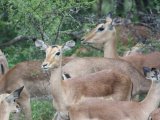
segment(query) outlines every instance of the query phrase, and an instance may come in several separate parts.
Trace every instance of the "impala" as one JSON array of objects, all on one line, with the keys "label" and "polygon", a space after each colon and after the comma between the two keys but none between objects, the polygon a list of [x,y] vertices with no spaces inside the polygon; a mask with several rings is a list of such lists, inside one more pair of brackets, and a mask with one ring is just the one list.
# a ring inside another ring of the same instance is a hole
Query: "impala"
[{"label": "impala", "polygon": [[106,19],[106,23],[103,23],[98,25],[89,33],[83,37],[83,39],[82,43],[95,44],[103,44],[104,50],[104,57],[107,58],[120,58],[125,60],[129,62],[134,66],[142,73],[143,73],[143,68],[144,66],[151,67],[160,67],[160,52],[154,52],[146,55],[142,54],[138,54],[130,55],[122,57],[119,57],[116,50],[116,31],[114,26],[115,20],[110,19],[112,18],[107,17]]},{"label": "impala", "polygon": [[[51,75],[51,81],[53,100],[54,106],[57,110],[58,111],[58,115],[56,115],[54,119],[58,119],[60,118],[58,117],[67,118],[67,111],[68,111],[67,107],[80,101],[88,97],[101,97],[106,99],[117,100],[115,101],[124,100],[130,100],[131,96],[132,84],[130,78],[116,70],[105,70],[94,73],[88,74],[90,75],[85,75],[81,77],[75,77],[68,80],[62,80],[62,70],[61,63],[59,63],[59,65],[60,65],[58,69],[53,71]],[[56,50],[54,51],[59,51],[54,53],[53,51],[52,55],[55,55],[55,62],[51,62],[58,66],[56,63],[57,59],[58,61],[57,55],[60,55],[62,58],[61,49],[62,46],[52,46],[48,48],[48,52],[52,48]],[[44,69],[46,69],[46,64],[43,64]],[[51,59],[51,56],[48,56],[48,59]],[[47,63],[47,61],[44,62]]]},{"label": "impala", "polygon": [[3,75],[8,71],[8,63],[6,58],[2,51],[0,49],[0,79],[2,76]]},{"label": "impala", "polygon": [[[98,93],[97,96],[101,96],[102,89],[100,90],[96,89],[89,91],[87,90],[97,85],[98,87],[99,85],[104,86],[101,84],[104,79],[102,79],[104,76],[104,71],[98,72],[96,71],[98,71],[102,70],[115,72],[117,71],[126,76],[130,77],[133,83],[133,89],[132,94],[134,95],[142,90],[143,92],[147,90],[148,88],[143,88],[143,83],[140,83],[140,79],[146,80],[145,79],[134,67],[128,63],[122,60],[111,59],[101,58],[76,58],[73,60],[69,62],[62,67],[61,64],[62,57],[62,53],[65,49],[66,48],[72,44],[72,42],[71,41],[67,42],[64,46],[53,45],[51,46],[47,45],[42,41],[38,40],[35,44],[39,47],[43,47],[40,49],[45,49],[46,53],[46,57],[41,67],[45,70],[56,68],[57,68],[56,72],[55,69],[51,74],[51,80],[50,78],[52,88],[53,102],[55,106],[58,111],[63,111],[59,113],[64,115],[59,115],[64,117],[67,113],[64,109],[66,109],[68,105],[77,103],[77,101],[81,100],[82,97],[91,97],[93,96],[87,96],[87,94],[89,95],[89,92],[94,92]],[[72,79],[62,81],[61,77],[62,77],[64,73],[67,73]],[[84,94],[84,90],[86,90],[87,91],[85,96]],[[107,76],[112,76],[111,73],[106,75]],[[113,76],[113,80],[117,78]],[[148,87],[149,87],[150,82],[148,82]],[[98,80],[99,78],[99,82],[94,82]],[[84,87],[88,85],[88,88]],[[93,73],[89,75],[86,74]],[[96,72],[98,73],[95,73],[92,72]]]},{"label": "impala", "polygon": [[[134,95],[141,91],[142,92],[146,92],[149,90],[150,84],[151,83],[148,79],[147,81],[144,76],[140,73],[131,65],[127,62],[123,60],[119,59],[112,59],[93,57],[85,57],[81,58],[76,58],[70,61],[62,67],[62,74],[66,73],[72,78],[77,76],[81,76],[99,71],[106,69],[115,69],[118,71],[120,71],[125,74],[128,75],[133,83],[133,92],[132,94]],[[44,61],[41,66],[43,70],[47,70],[59,67],[61,65],[62,55],[63,52],[61,51],[65,51],[65,47],[54,45],[50,46],[45,44],[45,43],[40,40],[39,39],[36,43],[38,47],[42,47],[46,46],[45,47],[40,49],[44,49],[46,53],[46,57]],[[68,46],[67,44],[71,44],[73,43],[69,40],[66,45],[63,46]]]},{"label": "impala", "polygon": [[106,101],[102,99],[93,99],[91,98],[87,100],[81,102],[76,105],[71,106],[69,109],[69,114],[70,120],[146,120],[148,119],[151,112],[158,107],[160,100],[160,70],[158,69],[151,69],[147,68],[150,69],[146,71],[146,77],[152,80],[152,84],[150,89],[146,97],[143,101],[139,102],[129,101],[116,101],[118,102],[110,101]]},{"label": "impala", "polygon": [[15,101],[18,99],[19,99],[21,92],[23,89],[23,87],[22,87],[18,89],[9,94],[5,93],[6,94],[1,94],[0,97],[0,120],[9,120],[9,117],[10,113],[17,112],[21,111],[20,110],[20,108],[17,102]]},{"label": "impala", "polygon": [[[24,114],[26,120],[30,120],[32,119],[31,115],[30,98],[31,97],[45,98],[46,97],[51,96],[50,88],[50,84],[49,80],[50,72],[43,72],[41,69],[41,61],[26,61],[17,64],[12,68],[5,74],[3,76],[0,80],[0,93],[9,92],[13,91],[14,90],[19,86],[24,86],[24,90],[22,92],[20,99],[18,99],[18,101],[22,109],[22,111]],[[67,63],[69,61],[74,58],[67,58],[67,57],[63,59],[63,64]],[[19,116],[17,113],[15,116],[17,120]]]}]

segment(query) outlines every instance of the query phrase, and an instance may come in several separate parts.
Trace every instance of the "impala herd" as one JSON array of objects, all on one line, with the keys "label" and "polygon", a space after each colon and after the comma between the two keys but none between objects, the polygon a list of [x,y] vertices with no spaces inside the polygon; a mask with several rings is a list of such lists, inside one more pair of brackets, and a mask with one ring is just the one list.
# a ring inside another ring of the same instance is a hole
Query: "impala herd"
[{"label": "impala herd", "polygon": [[[107,16],[106,22],[98,25],[89,33],[82,38],[82,44],[87,45],[92,44],[90,45],[102,44],[104,49],[104,57],[63,57],[63,53],[75,46],[75,41],[69,41],[62,45],[49,45],[40,40],[35,40],[35,46],[40,48],[45,51],[46,55],[44,61],[28,61],[19,63],[9,70],[8,65],[5,55],[0,51],[0,120],[9,120],[10,113],[15,113],[13,117],[16,120],[20,119],[19,116],[19,111],[23,111],[25,120],[32,120],[32,115],[30,103],[30,99],[37,97],[43,98],[50,97],[53,101],[53,105],[56,110],[53,120],[160,120],[159,110],[158,108],[160,100],[160,52],[154,52],[146,55],[142,54],[133,54],[122,57],[119,56],[116,50],[116,37],[115,20]],[[147,96],[141,102],[138,95],[148,92]]]}]

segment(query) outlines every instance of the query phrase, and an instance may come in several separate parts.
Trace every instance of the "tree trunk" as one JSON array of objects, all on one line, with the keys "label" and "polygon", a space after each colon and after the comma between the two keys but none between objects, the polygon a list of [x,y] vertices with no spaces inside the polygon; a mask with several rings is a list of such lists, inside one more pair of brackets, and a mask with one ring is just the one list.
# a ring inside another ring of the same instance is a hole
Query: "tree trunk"
[{"label": "tree trunk", "polygon": [[116,14],[119,16],[123,16],[124,8],[124,0],[116,0]]},{"label": "tree trunk", "polygon": [[102,8],[103,0],[98,0],[97,3],[97,16],[99,19],[102,15]]}]

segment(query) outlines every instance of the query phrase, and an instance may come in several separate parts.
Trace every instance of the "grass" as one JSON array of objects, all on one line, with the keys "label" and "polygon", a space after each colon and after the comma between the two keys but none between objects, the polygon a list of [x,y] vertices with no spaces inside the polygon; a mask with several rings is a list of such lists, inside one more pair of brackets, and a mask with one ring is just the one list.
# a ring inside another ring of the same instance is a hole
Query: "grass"
[{"label": "grass", "polygon": [[[53,116],[55,112],[55,109],[53,108],[52,101],[46,100],[33,100],[31,101],[32,115],[32,120],[52,120]],[[21,114],[20,119],[20,120],[24,120],[24,118],[23,114]],[[11,120],[13,120],[13,114],[11,114],[10,119]]]}]

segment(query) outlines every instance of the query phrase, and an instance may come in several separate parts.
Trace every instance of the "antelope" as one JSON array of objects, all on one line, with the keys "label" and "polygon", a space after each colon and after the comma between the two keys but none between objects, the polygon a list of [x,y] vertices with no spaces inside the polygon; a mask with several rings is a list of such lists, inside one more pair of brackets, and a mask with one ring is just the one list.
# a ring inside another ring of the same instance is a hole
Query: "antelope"
[{"label": "antelope", "polygon": [[[132,87],[132,83],[130,79],[127,75],[123,75],[120,71],[114,70],[104,70],[93,73],[79,77],[76,77],[65,80],[62,80],[62,67],[60,62],[57,66],[58,68],[51,73],[51,77],[50,81],[51,81],[53,100],[54,106],[58,112],[58,115],[57,115],[53,118],[59,120],[59,117],[67,119],[67,113],[68,109],[67,107],[78,102],[83,99],[90,97],[97,97],[114,100],[118,101],[121,100],[130,100],[131,96]],[[51,55],[55,54],[55,60],[58,60],[57,56],[59,53],[60,57],[62,57],[62,53],[60,56],[61,48],[63,46],[51,46],[51,48],[58,49],[58,53],[54,53]],[[46,64],[42,65],[46,68]]]},{"label": "antelope", "polygon": [[1,94],[0,97],[0,120],[9,120],[9,117],[10,113],[16,113],[20,111],[22,109],[18,106],[20,105],[16,102],[17,98],[18,100],[23,89],[23,87],[22,87],[18,89],[9,94],[7,93]]},{"label": "antelope", "polygon": [[158,69],[149,69],[149,67],[147,71],[145,71],[147,76],[146,77],[152,80],[152,84],[150,89],[146,97],[143,101],[140,102],[130,101],[106,101],[102,99],[93,99],[91,98],[81,102],[75,105],[69,107],[69,114],[70,120],[146,120],[148,119],[151,112],[158,107],[160,100],[160,94],[159,96],[160,90],[160,70]]},{"label": "antelope", "polygon": [[116,20],[113,20],[109,17],[106,18],[106,23],[103,23],[98,25],[89,33],[82,38],[82,43],[93,44],[103,44],[104,50],[104,57],[107,58],[118,58],[123,59],[129,62],[134,66],[142,73],[143,73],[143,68],[144,66],[151,67],[160,67],[160,52],[154,52],[146,55],[142,54],[138,54],[130,55],[122,57],[118,56],[116,49],[116,31],[114,25]]},{"label": "antelope", "polygon": [[[13,91],[14,90],[18,87],[20,86],[24,86],[24,90],[22,92],[21,96],[18,100],[19,103],[22,109],[22,111],[26,120],[30,120],[32,119],[31,112],[30,102],[30,98],[46,98],[46,96],[50,98],[51,94],[50,89],[50,84],[49,80],[50,72],[44,72],[42,71],[40,65],[41,67],[42,62],[37,60],[38,61],[27,61],[16,64],[14,67],[7,71],[7,73],[3,75],[1,79],[0,80],[0,93],[9,92]],[[69,61],[74,58],[71,58],[67,57],[63,59],[63,64],[67,63]],[[17,113],[15,116],[15,117],[17,120],[19,115]]]},{"label": "antelope", "polygon": [[2,76],[3,75],[8,71],[8,63],[6,58],[2,51],[0,49],[0,79]]},{"label": "antelope", "polygon": [[[70,47],[73,41],[69,41],[64,45],[63,46],[55,45],[50,46],[45,44],[43,41],[39,40],[35,42],[36,46],[41,47],[41,49],[45,50],[46,54],[46,58],[42,64],[42,69],[47,70],[55,68],[57,68],[57,71],[54,70],[51,74],[51,78],[50,78],[52,89],[51,91],[53,96],[54,101],[52,102],[54,103],[56,108],[63,108],[64,104],[60,107],[60,105],[56,105],[56,103],[61,101],[62,104],[66,101],[72,100],[74,98],[69,93],[73,94],[71,90],[66,90],[72,87],[76,86],[78,85],[66,85],[68,84],[72,84],[79,83],[82,79],[86,80],[86,83],[88,83],[87,81],[91,79],[85,79],[82,77],[88,74],[104,70],[111,71],[109,70],[117,71],[129,77],[133,83],[133,88],[132,95],[134,95],[141,91],[145,92],[150,88],[146,88],[147,85],[150,86],[150,82],[146,83],[148,84],[143,85],[144,79],[146,82],[146,80],[142,74],[137,71],[134,67],[127,62],[123,60],[112,59],[100,58],[76,58],[72,60],[63,66],[64,67],[61,66],[62,54],[66,47]],[[63,82],[61,78],[63,74],[67,74],[72,78]],[[80,95],[80,97],[74,96],[76,99],[80,99],[82,94],[80,94],[81,93],[83,89],[78,90],[79,93],[77,95]],[[67,99],[62,98],[63,96],[67,96],[64,94],[68,95]],[[60,91],[64,90],[67,93],[60,92]],[[94,73],[96,74],[91,74],[94,75],[99,74],[101,73]],[[96,78],[97,77],[92,77],[92,80]],[[61,98],[59,99],[57,101],[57,98]],[[61,113],[65,113],[67,112],[63,112]],[[142,79],[142,81],[139,80]],[[75,82],[73,81],[76,80]],[[72,82],[74,83],[69,83]]]},{"label": "antelope", "polygon": [[[123,60],[119,59],[104,58],[92,57],[85,57],[81,58],[75,58],[63,66],[62,70],[62,74],[66,73],[72,78],[85,75],[99,71],[106,69],[115,69],[122,72],[124,74],[128,75],[133,83],[133,95],[134,95],[141,91],[142,92],[146,92],[149,90],[150,84],[151,83],[148,79],[147,81],[144,76],[139,72],[129,63]],[[65,46],[69,47],[71,46],[67,44],[72,44],[73,41],[69,41],[62,47],[63,46],[53,45],[51,46],[44,43],[43,41],[40,40],[36,41],[35,42],[36,46],[41,47],[42,47],[41,49],[45,50],[46,54],[46,57],[44,61],[41,66],[43,70],[51,70],[60,66],[62,58],[63,51],[65,51]],[[147,82],[144,82],[145,81]]]}]

